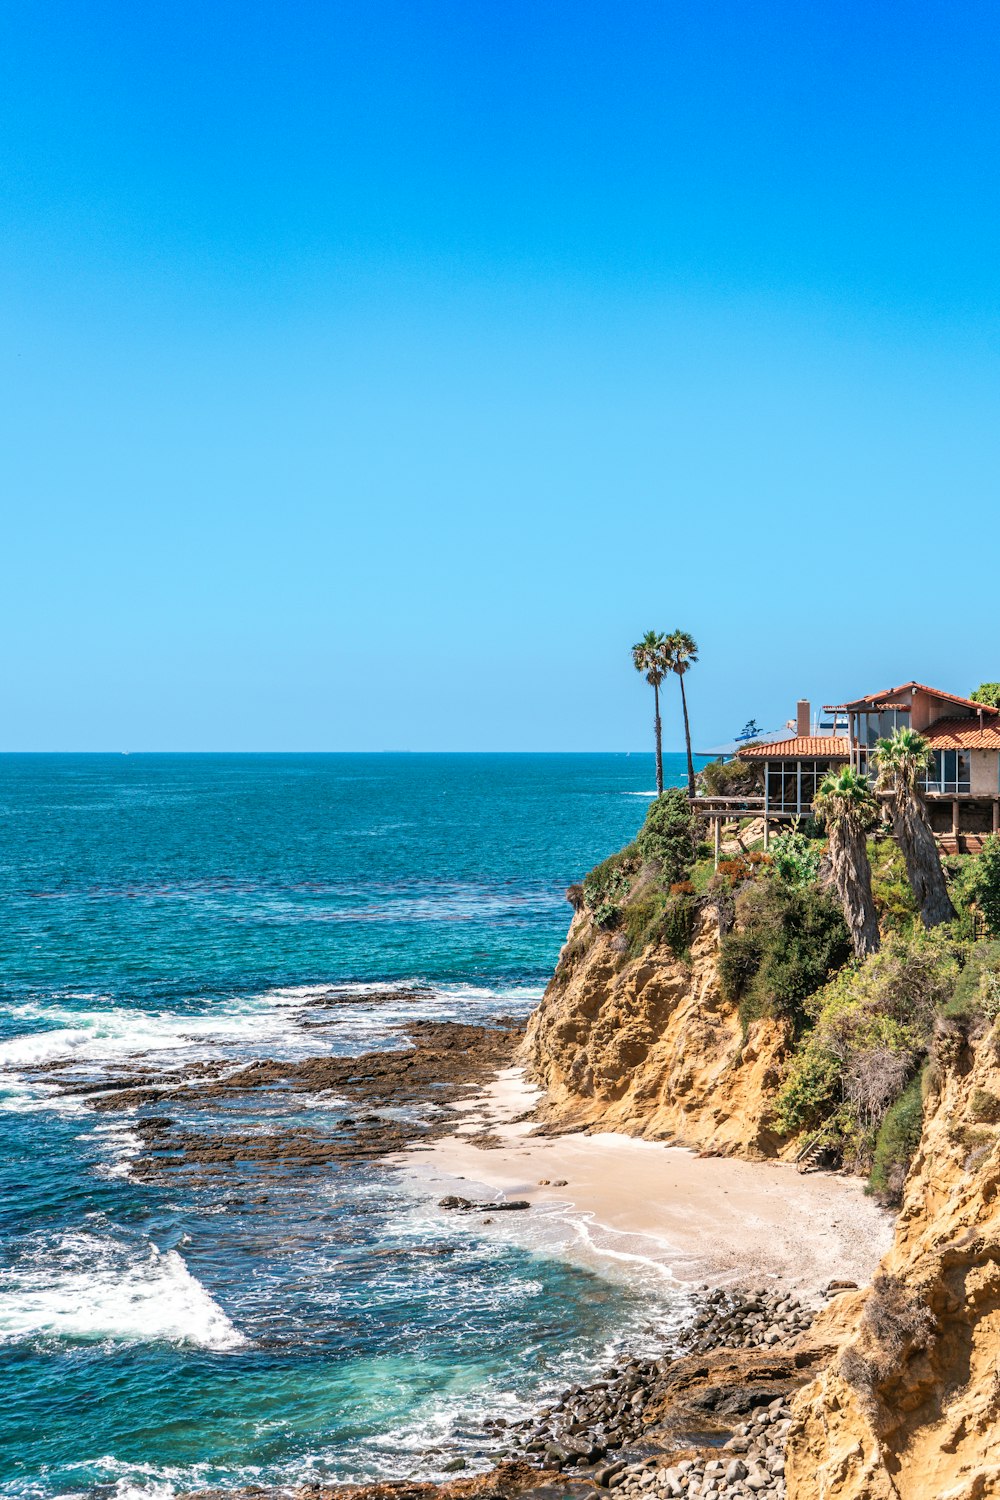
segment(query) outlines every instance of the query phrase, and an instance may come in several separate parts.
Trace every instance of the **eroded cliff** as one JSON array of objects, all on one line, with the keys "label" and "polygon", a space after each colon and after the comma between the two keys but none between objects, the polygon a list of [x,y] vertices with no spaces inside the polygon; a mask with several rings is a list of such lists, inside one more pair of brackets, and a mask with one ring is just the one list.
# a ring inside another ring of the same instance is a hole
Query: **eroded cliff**
[{"label": "eroded cliff", "polygon": [[787,1451],[789,1500],[982,1500],[1000,1493],[1000,1042],[993,1026],[970,1038],[959,1022],[941,1022],[934,1045],[920,1146],[908,1177],[894,1242],[870,1291],[855,1299],[853,1321],[838,1353],[821,1376],[800,1394]]},{"label": "eroded cliff", "polygon": [[772,1121],[772,1104],[789,1043],[787,1024],[771,1018],[756,1020],[745,1034],[737,1006],[722,999],[718,975],[718,923],[711,909],[698,914],[689,955],[678,959],[665,943],[630,958],[618,934],[600,931],[584,909],[576,914],[553,978],[529,1024],[521,1055],[533,1079],[547,1092],[540,1118],[552,1127],[610,1129],[721,1153],[758,1157],[774,1155],[781,1144]]}]

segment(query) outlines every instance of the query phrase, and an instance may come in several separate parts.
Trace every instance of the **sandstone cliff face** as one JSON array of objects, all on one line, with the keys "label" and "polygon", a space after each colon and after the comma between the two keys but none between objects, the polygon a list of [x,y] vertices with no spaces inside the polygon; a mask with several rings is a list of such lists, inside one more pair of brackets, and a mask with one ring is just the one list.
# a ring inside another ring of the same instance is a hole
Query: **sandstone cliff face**
[{"label": "sandstone cliff face", "polygon": [[615,937],[595,929],[585,911],[576,915],[554,976],[529,1024],[521,1055],[533,1079],[547,1091],[541,1118],[553,1127],[615,1130],[648,1138],[663,1139],[709,1151],[755,1157],[774,1155],[780,1143],[770,1124],[770,1108],[788,1046],[785,1026],[771,1019],[754,1022],[745,1041],[737,1008],[722,1000],[717,976],[718,936],[715,916],[703,913],[692,944],[690,962],[679,961],[667,947],[655,947],[630,960],[618,950]]},{"label": "sandstone cliff face", "polygon": [[836,1358],[799,1396],[787,1454],[788,1500],[977,1500],[1000,1495],[1000,1124],[1000,1047],[991,1033],[971,1044],[954,1023],[943,1023],[937,1038],[920,1148],[909,1175],[895,1239],[871,1291],[853,1298],[851,1325]]}]

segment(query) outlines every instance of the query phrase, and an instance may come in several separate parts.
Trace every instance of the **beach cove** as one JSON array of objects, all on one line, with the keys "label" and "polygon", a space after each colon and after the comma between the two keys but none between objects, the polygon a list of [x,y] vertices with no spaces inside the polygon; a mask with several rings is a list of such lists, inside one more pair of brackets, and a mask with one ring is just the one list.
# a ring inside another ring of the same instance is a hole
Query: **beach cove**
[{"label": "beach cove", "polygon": [[484,1227],[488,1212],[478,1215],[476,1229],[550,1247],[614,1279],[652,1270],[679,1288],[748,1283],[773,1285],[815,1304],[830,1281],[866,1283],[892,1240],[893,1217],[867,1196],[859,1178],[827,1174],[800,1174],[790,1164],[697,1154],[689,1149],[612,1133],[540,1134],[529,1116],[542,1095],[526,1081],[523,1068],[505,1068],[482,1094],[456,1107],[456,1130],[430,1146],[391,1158],[420,1189],[484,1200],[528,1201],[539,1227],[511,1213]]}]

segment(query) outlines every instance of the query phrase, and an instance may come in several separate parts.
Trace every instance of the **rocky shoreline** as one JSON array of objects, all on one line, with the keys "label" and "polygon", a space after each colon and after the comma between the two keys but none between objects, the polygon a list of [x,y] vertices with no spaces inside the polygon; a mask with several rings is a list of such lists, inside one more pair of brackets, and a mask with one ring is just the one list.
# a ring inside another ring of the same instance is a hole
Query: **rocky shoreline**
[{"label": "rocky shoreline", "polygon": [[591,1483],[596,1491],[618,1491],[624,1496],[715,1496],[784,1495],[784,1439],[791,1425],[790,1397],[808,1376],[811,1356],[797,1348],[811,1327],[813,1314],[803,1303],[782,1291],[717,1290],[701,1294],[698,1314],[678,1338],[675,1350],[657,1359],[631,1358],[604,1371],[599,1380],[567,1390],[553,1406],[507,1432],[512,1440],[509,1457],[521,1456]]},{"label": "rocky shoreline", "polygon": [[[831,1351],[809,1336],[815,1310],[781,1290],[703,1288],[694,1294],[697,1314],[660,1357],[624,1357],[588,1383],[572,1386],[533,1417],[515,1424],[498,1417],[484,1422],[484,1439],[492,1448],[493,1466],[484,1473],[464,1473],[470,1458],[459,1453],[439,1466],[455,1476],[436,1483],[409,1479],[357,1485],[315,1485],[280,1491],[283,1500],[609,1500],[612,1494],[625,1500],[778,1500],[785,1495],[785,1441],[794,1424],[791,1402],[796,1391],[814,1376]],[[261,1488],[242,1491],[243,1500],[278,1500],[279,1491]],[[179,1500],[233,1500],[232,1492],[204,1491]],[[832,1298],[851,1284],[831,1283],[823,1296]]]},{"label": "rocky shoreline", "polygon": [[[455,1128],[454,1108],[506,1064],[523,1036],[523,1025],[502,1015],[488,1025],[418,1020],[390,1028],[401,1044],[355,1055],[261,1060],[234,1068],[226,1062],[192,1064],[182,1078],[173,1079],[150,1065],[107,1070],[99,1079],[70,1059],[23,1069],[27,1076],[58,1087],[62,1095],[79,1097],[98,1114],[126,1114],[142,1150],[128,1163],[131,1177],[159,1181],[167,1174],[181,1170],[204,1180],[224,1178],[229,1186],[259,1185],[261,1179],[328,1167],[339,1162],[375,1162],[404,1149],[418,1149]],[[201,1112],[233,1105],[258,1092],[282,1105],[282,1121],[266,1132],[235,1128],[218,1119],[202,1130],[194,1124]],[[306,1096],[332,1095],[358,1109],[319,1129],[313,1125]],[[348,1002],[334,989],[312,1004],[317,1017],[303,1024],[314,1030],[324,1025],[322,1014]],[[394,990],[385,997],[398,1004],[401,994]],[[368,1004],[378,1003],[378,995],[365,997]]]}]

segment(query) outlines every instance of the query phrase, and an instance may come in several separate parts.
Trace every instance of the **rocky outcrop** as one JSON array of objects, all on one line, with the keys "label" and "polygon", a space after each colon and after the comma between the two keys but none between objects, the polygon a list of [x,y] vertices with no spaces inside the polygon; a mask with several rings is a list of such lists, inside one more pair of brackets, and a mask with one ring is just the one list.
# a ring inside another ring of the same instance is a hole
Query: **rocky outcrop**
[{"label": "rocky outcrop", "polygon": [[774,1156],[781,1144],[771,1118],[771,1106],[789,1044],[785,1025],[770,1018],[752,1023],[746,1036],[736,1006],[722,999],[718,977],[718,923],[713,911],[700,913],[688,958],[676,958],[667,946],[655,945],[634,959],[622,951],[623,937],[596,929],[585,910],[576,914],[553,978],[529,1024],[521,1055],[534,1081],[547,1092],[539,1117],[549,1128],[614,1130],[653,1139],[668,1139],[706,1151],[755,1157]]},{"label": "rocky outcrop", "polygon": [[[784,1457],[788,1500],[1000,1500],[1000,1022],[940,1019],[926,1080],[922,1138],[908,1176],[893,1243],[870,1289],[839,1295],[812,1325],[811,1347],[822,1348],[821,1371],[795,1397]],[[745,1036],[737,1007],[722,999],[718,977],[718,934],[713,913],[701,914],[689,955],[680,960],[661,944],[630,957],[620,936],[598,930],[584,910],[575,917],[555,975],[529,1025],[520,1053],[534,1080],[547,1092],[540,1118],[549,1129],[611,1129],[722,1153],[756,1157],[778,1155],[785,1144],[775,1129],[771,1110],[790,1048],[782,1022],[757,1020]],[[725,1494],[722,1479],[704,1472],[694,1492]]]},{"label": "rocky outcrop", "polygon": [[787,1447],[788,1500],[979,1500],[1000,1495],[1000,1046],[994,1029],[971,1041],[956,1022],[941,1022],[935,1042],[920,1148],[909,1173],[895,1239],[869,1292],[854,1299],[852,1323],[837,1355],[797,1399]]}]

